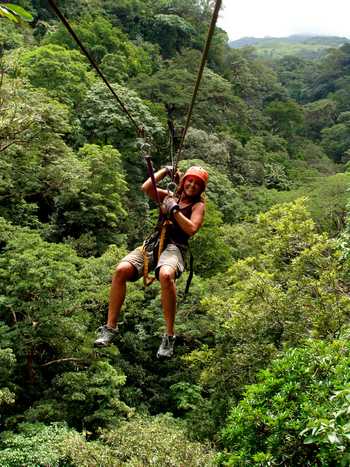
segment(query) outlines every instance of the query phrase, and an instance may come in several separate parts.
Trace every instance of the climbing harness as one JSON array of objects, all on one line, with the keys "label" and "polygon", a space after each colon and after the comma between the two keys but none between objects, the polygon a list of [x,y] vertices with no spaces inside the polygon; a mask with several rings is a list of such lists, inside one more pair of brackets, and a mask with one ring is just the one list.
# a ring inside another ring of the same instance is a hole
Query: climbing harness
[{"label": "climbing harness", "polygon": [[[154,282],[155,278],[149,275],[149,253],[155,256],[158,262],[161,255],[166,245],[168,230],[172,223],[172,221],[168,218],[163,218],[164,216],[161,211],[161,205],[156,183],[152,162],[149,154],[143,154],[146,161],[148,170],[148,174],[151,180],[156,199],[159,209],[159,221],[155,231],[148,237],[144,240],[142,247],[142,252],[144,260],[144,267],[143,274],[144,286],[146,287],[150,285]],[[148,145],[144,143],[143,150],[147,149]],[[176,189],[175,183],[171,183],[167,187],[174,185]]]},{"label": "climbing harness", "polygon": [[[157,261],[159,260],[160,256],[163,251],[166,244],[168,227],[173,223],[168,219],[163,219],[157,226],[155,231],[143,242],[142,248],[142,252],[144,260],[144,268],[143,272],[144,286],[146,287],[154,283],[155,277],[149,276],[149,254],[157,255]],[[141,153],[142,153],[147,165],[148,175],[151,181],[157,204],[159,208],[159,219],[162,219],[161,204],[157,188],[152,161],[149,152],[151,146],[147,143],[143,143],[141,146]],[[171,184],[167,185],[170,187]]]}]

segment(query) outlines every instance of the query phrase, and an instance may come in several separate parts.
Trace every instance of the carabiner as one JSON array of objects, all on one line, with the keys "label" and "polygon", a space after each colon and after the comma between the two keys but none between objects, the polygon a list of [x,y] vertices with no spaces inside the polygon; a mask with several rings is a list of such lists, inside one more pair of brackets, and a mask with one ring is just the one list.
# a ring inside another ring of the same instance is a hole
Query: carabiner
[{"label": "carabiner", "polygon": [[172,182],[171,182],[167,184],[167,189],[169,197],[170,196],[174,196],[174,195],[176,192],[177,187],[176,183]]}]

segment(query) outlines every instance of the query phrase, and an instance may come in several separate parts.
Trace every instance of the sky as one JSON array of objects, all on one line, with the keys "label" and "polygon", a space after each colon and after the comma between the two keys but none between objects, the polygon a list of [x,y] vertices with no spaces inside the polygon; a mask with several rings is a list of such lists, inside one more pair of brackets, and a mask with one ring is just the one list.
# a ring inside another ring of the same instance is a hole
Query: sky
[{"label": "sky", "polygon": [[350,38],[350,0],[223,0],[224,9],[221,11],[218,25],[228,33],[230,39],[234,40],[243,37],[263,37],[267,36],[276,37],[284,37],[293,34],[335,35]]}]

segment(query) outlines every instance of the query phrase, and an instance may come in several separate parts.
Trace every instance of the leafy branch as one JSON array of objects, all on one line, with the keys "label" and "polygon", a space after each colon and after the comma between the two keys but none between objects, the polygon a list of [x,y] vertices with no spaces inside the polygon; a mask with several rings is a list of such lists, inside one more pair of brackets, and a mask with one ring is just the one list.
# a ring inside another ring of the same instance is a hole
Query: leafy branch
[{"label": "leafy branch", "polygon": [[29,22],[33,21],[33,16],[23,8],[20,6],[10,3],[6,1],[2,1],[1,3],[0,1],[0,18],[3,17],[8,19],[16,23],[21,23],[22,21]]}]

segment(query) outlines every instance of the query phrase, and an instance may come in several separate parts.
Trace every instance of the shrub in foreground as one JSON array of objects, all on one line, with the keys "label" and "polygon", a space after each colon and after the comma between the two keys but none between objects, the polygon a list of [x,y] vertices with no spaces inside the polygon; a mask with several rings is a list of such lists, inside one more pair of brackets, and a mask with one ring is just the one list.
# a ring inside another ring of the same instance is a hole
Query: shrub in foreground
[{"label": "shrub in foreground", "polygon": [[247,465],[258,466],[262,465],[307,466],[349,465],[350,431],[349,415],[350,411],[350,375],[348,370],[350,362],[350,344],[346,341],[336,340],[331,343],[317,340],[310,340],[301,348],[290,350],[282,357],[272,362],[270,369],[261,372],[257,383],[247,387],[243,400],[232,409],[221,437],[226,453],[220,456],[220,465],[238,466]]}]

